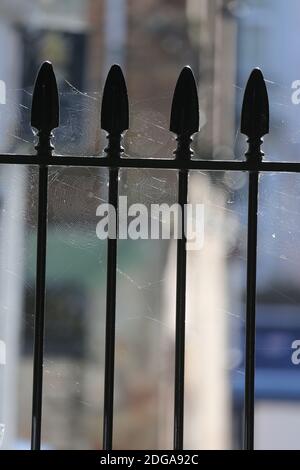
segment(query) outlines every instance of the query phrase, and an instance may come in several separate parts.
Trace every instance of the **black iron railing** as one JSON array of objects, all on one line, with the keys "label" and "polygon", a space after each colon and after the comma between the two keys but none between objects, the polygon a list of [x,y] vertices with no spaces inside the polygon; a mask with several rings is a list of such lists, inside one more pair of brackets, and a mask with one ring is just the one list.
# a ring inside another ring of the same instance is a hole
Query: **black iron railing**
[{"label": "black iron railing", "polygon": [[[45,290],[46,249],[47,241],[47,220],[48,166],[108,167],[109,171],[109,202],[118,211],[118,173],[120,168],[177,169],[179,173],[178,184],[178,204],[183,207],[187,202],[189,170],[234,171],[246,171],[249,176],[248,211],[247,288],[246,303],[245,386],[244,422],[244,449],[254,449],[254,394],[255,372],[255,325],[258,183],[259,172],[300,172],[300,163],[276,162],[266,162],[262,160],[263,154],[261,150],[262,138],[269,130],[269,112],[267,91],[262,73],[256,68],[251,74],[245,91],[241,122],[241,132],[248,137],[249,148],[244,161],[224,161],[192,159],[191,136],[199,130],[199,115],[197,90],[192,71],[188,66],[184,68],[178,79],[173,99],[170,126],[170,130],[177,135],[177,146],[174,159],[139,159],[122,156],[122,133],[129,128],[127,89],[120,66],[114,65],[109,72],[104,89],[101,114],[101,126],[108,134],[108,144],[105,157],[93,157],[52,155],[53,149],[51,142],[52,130],[59,126],[59,105],[56,81],[52,66],[49,62],[44,62],[38,74],[33,95],[31,124],[38,132],[37,155],[0,154],[0,164],[38,165],[39,169],[37,249],[34,340],[33,402],[32,407],[32,434],[31,445],[34,450],[40,449],[41,442],[43,366]],[[182,451],[184,434],[184,382],[185,336],[186,272],[186,240],[184,236],[177,243],[177,263],[174,406],[174,449]],[[117,263],[117,238],[108,238],[106,313],[106,332],[103,433],[103,449],[112,450],[113,442],[114,365],[115,345],[116,275]]]}]

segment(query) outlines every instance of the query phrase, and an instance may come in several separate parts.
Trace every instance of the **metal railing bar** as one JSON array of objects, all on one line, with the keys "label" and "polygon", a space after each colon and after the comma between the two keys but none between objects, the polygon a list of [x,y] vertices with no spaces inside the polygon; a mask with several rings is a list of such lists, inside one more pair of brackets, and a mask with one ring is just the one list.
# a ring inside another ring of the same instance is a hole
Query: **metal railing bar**
[{"label": "metal railing bar", "polygon": [[182,237],[177,240],[177,259],[176,282],[176,315],[175,338],[175,377],[174,400],[174,450],[183,450],[184,411],[184,381],[185,359],[185,334],[186,280],[186,239],[184,231],[184,207],[187,202],[188,184],[188,171],[184,170],[179,170],[178,193],[178,203],[181,207],[182,221],[181,219],[182,233]]},{"label": "metal railing bar", "polygon": [[32,408],[32,423],[31,446],[32,450],[39,450],[41,445],[42,400],[43,378],[43,363],[44,339],[45,294],[46,262],[47,228],[48,184],[48,170],[47,166],[40,166],[39,171],[38,213],[37,246],[36,275],[35,310],[34,339],[33,368],[33,385]]},{"label": "metal railing bar", "polygon": [[[185,371],[185,333],[186,311],[186,277],[187,263],[185,221],[185,211],[188,195],[188,168],[180,168],[178,178],[178,201],[181,211],[179,221],[181,233],[177,241],[176,297],[175,349],[175,369],[174,392],[174,425],[173,446],[175,450],[182,450],[184,445],[184,393]],[[199,109],[196,83],[192,72],[189,67],[184,67],[177,81],[173,97],[170,122],[170,131],[177,135],[177,147],[175,153],[175,161],[178,163],[190,163],[192,152],[190,147],[191,137],[199,128]]]},{"label": "metal railing bar", "polygon": [[[113,428],[113,414],[114,392],[115,347],[115,329],[116,307],[116,284],[117,262],[117,237],[113,238],[109,237],[107,245],[107,278],[106,301],[106,319],[105,342],[105,367],[104,390],[104,404],[103,427],[103,449],[108,450],[112,450]],[[109,194],[108,201],[114,208],[117,214],[118,208],[118,169],[112,168],[109,172]]]},{"label": "metal railing bar", "polygon": [[44,336],[45,310],[46,270],[47,228],[48,198],[48,168],[45,161],[52,155],[53,147],[51,143],[52,129],[59,126],[59,113],[58,94],[56,81],[52,66],[49,62],[45,62],[40,69],[36,80],[33,94],[31,114],[31,126],[38,130],[38,143],[36,147],[37,153],[36,159],[39,159],[38,204],[37,248],[36,271],[35,310],[34,333],[33,370],[32,422],[31,439],[31,450],[40,450],[41,446],[42,409],[43,377]]},{"label": "metal railing bar", "polygon": [[201,160],[179,161],[174,159],[130,158],[120,158],[112,161],[107,157],[84,157],[80,156],[76,157],[62,155],[48,156],[43,156],[43,162],[35,155],[24,155],[2,154],[0,157],[0,164],[40,165],[45,164],[48,166],[59,166],[66,167],[70,166],[81,167],[95,167],[118,168],[147,169],[163,169],[178,170],[182,169],[193,170],[228,171],[240,171],[251,172],[249,171],[288,173],[300,173],[300,162],[283,162],[285,161],[273,162],[265,161],[261,162],[220,160]]},{"label": "metal railing bar", "polygon": [[[107,248],[107,274],[106,307],[105,350],[104,402],[103,425],[103,449],[107,450],[111,450],[113,446],[114,379],[115,361],[115,334],[116,312],[116,292],[117,270],[118,209],[118,188],[119,168],[111,165],[109,171],[109,187],[108,202],[114,209],[116,216],[116,220],[111,221],[113,224],[114,233],[109,233]],[[105,150],[107,155],[107,160],[113,163],[120,160],[120,157],[123,151],[121,144],[122,133],[129,128],[129,119],[127,90],[125,80],[121,68],[117,65],[113,65],[110,70],[105,83],[102,101],[101,114],[101,128],[108,133],[108,145]]]},{"label": "metal railing bar", "polygon": [[[249,178],[248,205],[247,262],[246,307],[246,320],[245,365],[245,390],[244,413],[244,449],[249,450],[254,450],[254,427],[255,405],[255,346],[256,324],[256,287],[257,265],[257,223],[258,201],[258,181],[259,175],[258,171],[250,171]],[[241,124],[241,133],[247,135],[249,147],[245,155],[248,162],[257,167],[262,165],[263,152],[261,151],[262,137],[269,133],[269,107],[268,96],[264,79],[260,69],[254,69],[250,76],[245,90],[242,109]]]},{"label": "metal railing bar", "polygon": [[250,172],[249,177],[248,210],[248,224],[247,247],[247,284],[246,307],[246,333],[245,356],[245,399],[244,408],[244,448],[251,451],[254,447],[254,413],[255,391],[255,344],[256,322],[256,280],[257,258],[257,220],[258,198],[258,172]]}]

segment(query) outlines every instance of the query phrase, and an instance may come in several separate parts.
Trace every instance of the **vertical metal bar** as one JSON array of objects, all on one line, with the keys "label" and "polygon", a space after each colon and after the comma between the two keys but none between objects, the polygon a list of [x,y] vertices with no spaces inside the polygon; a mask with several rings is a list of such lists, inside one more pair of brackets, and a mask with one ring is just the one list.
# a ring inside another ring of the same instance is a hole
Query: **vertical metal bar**
[{"label": "vertical metal bar", "polygon": [[45,301],[46,267],[47,223],[48,197],[48,166],[42,161],[52,155],[53,147],[51,143],[52,130],[59,126],[59,103],[56,79],[50,62],[44,62],[39,71],[35,84],[32,101],[31,118],[31,126],[38,130],[38,143],[36,147],[37,153],[41,160],[39,168],[38,193],[38,216],[37,239],[36,279],[35,302],[34,345],[33,360],[33,381],[32,414],[31,446],[32,450],[40,450],[41,444],[42,404],[43,382],[44,325],[45,321]]},{"label": "vertical metal bar", "polygon": [[263,153],[261,150],[262,141],[262,137],[269,132],[269,109],[268,96],[263,76],[259,69],[254,69],[250,75],[247,84],[244,95],[242,110],[241,125],[241,132],[247,136],[249,146],[246,156],[248,162],[251,162],[252,169],[249,174],[248,211],[247,261],[246,310],[246,330],[245,353],[245,391],[244,414],[244,449],[249,450],[254,450],[254,422],[255,400],[255,345],[256,323],[256,282],[257,260],[257,221],[258,199],[258,188],[259,174],[257,170],[258,164],[262,161]]},{"label": "vertical metal bar", "polygon": [[38,211],[37,248],[36,273],[35,315],[34,336],[33,377],[32,417],[32,425],[31,446],[32,450],[39,450],[41,443],[42,398],[43,374],[43,360],[44,338],[44,320],[45,298],[46,247],[47,241],[47,211],[48,189],[48,167],[42,164],[39,169]]},{"label": "vertical metal bar", "polygon": [[181,218],[182,236],[177,241],[177,258],[176,301],[176,315],[175,338],[175,372],[174,417],[174,450],[183,450],[184,416],[184,380],[185,358],[185,335],[186,279],[186,239],[184,227],[184,218],[185,206],[187,202],[188,184],[188,172],[185,170],[180,170],[178,184],[178,203],[181,208]]},{"label": "vertical metal bar", "polygon": [[244,448],[251,451],[254,447],[254,411],[255,389],[255,344],[256,322],[256,282],[257,260],[257,220],[258,198],[258,172],[254,171],[249,174],[248,212],[248,225],[247,248],[247,276],[246,315],[246,323],[245,368],[245,397],[244,436]]},{"label": "vertical metal bar", "polygon": [[[118,229],[118,180],[119,170],[117,166],[109,168],[109,190],[108,201],[114,208],[114,215],[116,216],[115,225],[116,230],[114,234],[109,233],[107,249],[107,279],[106,304],[105,358],[104,397],[103,428],[103,448],[111,451],[113,442],[113,416],[114,394],[115,347],[116,298],[117,249]],[[127,130],[129,125],[128,98],[125,80],[121,68],[117,65],[113,65],[108,74],[104,88],[101,111],[101,128],[108,132],[108,146],[105,150],[111,161],[117,163],[123,150],[121,143],[121,139],[123,131]]]},{"label": "vertical metal bar", "polygon": [[[187,258],[186,247],[185,210],[187,202],[188,190],[188,170],[180,169],[178,177],[178,201],[181,211],[181,220],[179,220],[181,233],[177,241],[176,304],[175,347],[175,369],[174,392],[174,415],[173,446],[175,450],[182,450],[184,443],[184,415],[185,341],[186,301],[186,262]],[[177,160],[190,160],[192,155],[190,146],[191,142],[191,136],[198,131],[199,125],[199,110],[197,88],[192,70],[188,67],[184,67],[181,72],[177,81],[173,97],[170,122],[170,130],[177,135],[177,146],[175,154]]]},{"label": "vertical metal bar", "polygon": [[[117,236],[114,238],[108,238],[107,253],[107,279],[106,302],[106,321],[105,344],[105,367],[104,390],[104,407],[103,430],[103,448],[106,450],[112,450],[113,426],[113,413],[114,391],[115,347],[115,332],[116,298],[116,283],[117,261]],[[118,219],[118,168],[110,168],[109,173],[109,193],[108,202],[114,207],[116,215],[116,222]]]}]

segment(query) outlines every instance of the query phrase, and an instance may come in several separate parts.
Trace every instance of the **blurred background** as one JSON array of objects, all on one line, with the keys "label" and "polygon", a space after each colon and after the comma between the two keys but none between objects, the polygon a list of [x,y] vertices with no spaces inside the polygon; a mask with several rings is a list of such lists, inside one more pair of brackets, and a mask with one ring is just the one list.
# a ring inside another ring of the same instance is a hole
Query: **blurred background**
[{"label": "blurred background", "polygon": [[[199,89],[201,131],[193,137],[194,159],[244,159],[245,139],[238,131],[244,85],[253,66],[262,67],[270,96],[270,135],[265,138],[266,160],[298,160],[300,147],[300,107],[292,101],[293,82],[300,79],[300,56],[298,52],[300,3],[296,0],[76,0],[1,0],[0,13],[0,152],[34,153],[34,136],[30,127],[30,107],[35,76],[42,61],[51,59],[57,76],[61,106],[61,122],[54,139],[56,153],[79,155],[101,155],[106,144],[105,133],[99,129],[102,90],[107,73],[113,62],[122,65],[130,99],[130,129],[124,136],[125,157],[172,158],[176,140],[168,129],[172,94],[181,68],[188,63],[193,68]],[[106,267],[106,242],[96,238],[96,207],[107,198],[107,169],[50,167],[49,174],[49,207],[46,320],[42,437],[44,449],[100,449],[102,433]],[[205,234],[203,249],[188,254],[185,409],[185,449],[241,449],[244,382],[244,346],[247,204],[247,175],[237,172],[191,172],[190,176],[190,202],[205,204]],[[114,449],[172,449],[175,303],[175,242],[164,240],[121,240],[118,249]],[[292,364],[292,341],[300,339],[300,212],[300,175],[267,173],[260,176],[258,269],[255,436],[255,448],[300,449],[300,365]],[[37,168],[0,165],[0,448],[26,449],[30,448],[37,207]],[[154,203],[177,202],[177,171],[132,169],[120,171],[120,195],[127,195],[130,202]]]}]

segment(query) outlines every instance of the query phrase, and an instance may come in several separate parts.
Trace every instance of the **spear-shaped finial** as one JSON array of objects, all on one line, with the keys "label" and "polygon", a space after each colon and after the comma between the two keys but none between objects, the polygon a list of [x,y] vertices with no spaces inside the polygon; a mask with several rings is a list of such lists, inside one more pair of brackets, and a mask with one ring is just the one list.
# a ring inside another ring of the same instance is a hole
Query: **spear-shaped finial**
[{"label": "spear-shaped finial", "polygon": [[263,153],[259,150],[262,143],[262,137],[269,133],[269,106],[268,95],[263,75],[260,69],[255,68],[251,73],[246,86],[242,107],[241,126],[241,133],[245,134],[248,138],[249,145],[249,149],[246,155],[247,156],[253,155],[255,153],[263,157]]},{"label": "spear-shaped finial", "polygon": [[122,134],[129,126],[129,111],[127,90],[125,80],[120,66],[115,64],[111,68],[107,76],[104,88],[102,101],[101,114],[101,128],[111,134]]},{"label": "spear-shaped finial", "polygon": [[31,113],[31,126],[38,130],[39,141],[36,148],[39,154],[51,154],[53,148],[51,144],[51,133],[53,129],[59,126],[59,102],[57,84],[52,65],[49,61],[45,61],[41,66],[36,79],[33,93]]},{"label": "spear-shaped finial", "polygon": [[175,133],[177,135],[178,145],[176,152],[177,158],[190,158],[191,152],[189,148],[192,135],[199,130],[199,109],[197,88],[193,72],[189,66],[185,66],[182,70],[177,81],[173,97],[172,103],[170,123],[170,131]]}]

